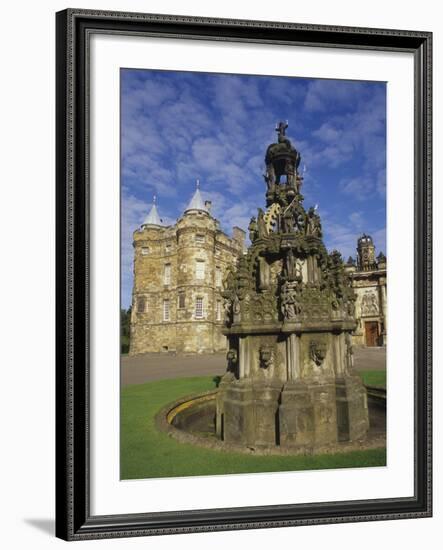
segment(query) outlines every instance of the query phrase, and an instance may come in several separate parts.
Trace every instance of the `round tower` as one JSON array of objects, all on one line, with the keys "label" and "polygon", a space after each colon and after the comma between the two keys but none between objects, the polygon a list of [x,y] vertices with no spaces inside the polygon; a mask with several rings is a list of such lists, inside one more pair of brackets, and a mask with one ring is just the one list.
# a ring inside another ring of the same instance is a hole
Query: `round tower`
[{"label": "round tower", "polygon": [[158,351],[158,342],[162,341],[161,346],[164,351],[169,351],[175,335],[164,330],[164,324],[172,321],[175,316],[174,300],[170,299],[170,295],[173,289],[174,273],[176,268],[175,253],[175,233],[173,227],[166,226],[163,222],[158,213],[155,196],[152,206],[142,225],[133,234],[134,260],[134,276],[132,300],[130,355],[146,352]]},{"label": "round tower", "polygon": [[186,208],[182,217],[178,219],[176,236],[177,241],[177,345],[185,352],[213,352],[214,278],[214,260],[215,238],[217,226],[216,220],[211,216],[209,204],[203,201],[198,180],[195,192]]}]

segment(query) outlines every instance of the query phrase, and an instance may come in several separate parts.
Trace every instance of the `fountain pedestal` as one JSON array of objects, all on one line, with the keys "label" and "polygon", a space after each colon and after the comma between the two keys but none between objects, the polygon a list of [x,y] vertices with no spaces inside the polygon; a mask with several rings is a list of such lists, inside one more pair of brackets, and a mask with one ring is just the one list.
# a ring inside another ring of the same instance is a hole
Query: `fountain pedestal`
[{"label": "fountain pedestal", "polygon": [[229,272],[224,285],[226,320],[225,333],[229,343],[227,372],[220,384],[216,402],[216,434],[223,441],[251,447],[322,447],[342,441],[364,439],[369,427],[366,391],[360,379],[354,372],[351,333],[356,327],[354,302],[355,297],[340,254],[336,250],[329,254],[323,244],[320,218],[313,207],[305,211],[301,193],[302,178],[298,173],[299,155],[285,135],[286,126],[280,123],[278,143],[269,145],[266,155],[267,210],[258,209],[258,216],[251,219],[249,227],[251,243],[246,255],[239,260],[237,270]]}]

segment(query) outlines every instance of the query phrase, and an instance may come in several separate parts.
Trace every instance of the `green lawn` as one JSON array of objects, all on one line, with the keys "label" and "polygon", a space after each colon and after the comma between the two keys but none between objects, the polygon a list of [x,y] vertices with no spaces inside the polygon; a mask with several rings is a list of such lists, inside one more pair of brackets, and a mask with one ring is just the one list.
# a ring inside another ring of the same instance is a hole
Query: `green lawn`
[{"label": "green lawn", "polygon": [[386,370],[372,370],[370,371],[363,371],[359,372],[362,378],[365,385],[370,386],[375,386],[383,388],[386,388]]},{"label": "green lawn", "polygon": [[159,432],[155,426],[154,417],[161,408],[182,396],[206,391],[216,387],[212,377],[195,377],[171,380],[164,380],[138,385],[123,387],[121,397],[121,479],[138,479],[142,478],[224,474],[305,470],[349,467],[382,466],[386,465],[386,453],[385,449],[352,452],[343,454],[308,456],[258,456],[216,451],[178,442],[164,433]]}]

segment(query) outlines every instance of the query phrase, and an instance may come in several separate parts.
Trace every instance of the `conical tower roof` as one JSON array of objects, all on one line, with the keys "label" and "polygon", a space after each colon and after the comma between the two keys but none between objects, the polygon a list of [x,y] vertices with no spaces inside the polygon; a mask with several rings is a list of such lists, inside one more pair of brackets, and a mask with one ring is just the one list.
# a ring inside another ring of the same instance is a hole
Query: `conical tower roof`
[{"label": "conical tower roof", "polygon": [[199,180],[197,180],[196,186],[196,190],[187,207],[185,210],[185,214],[186,213],[190,211],[200,211],[204,212],[209,213],[209,211],[205,204],[200,192],[199,185]]},{"label": "conical tower roof", "polygon": [[156,198],[154,195],[153,203],[151,209],[145,219],[142,225],[153,225],[162,226],[163,224],[158,212],[156,205]]}]

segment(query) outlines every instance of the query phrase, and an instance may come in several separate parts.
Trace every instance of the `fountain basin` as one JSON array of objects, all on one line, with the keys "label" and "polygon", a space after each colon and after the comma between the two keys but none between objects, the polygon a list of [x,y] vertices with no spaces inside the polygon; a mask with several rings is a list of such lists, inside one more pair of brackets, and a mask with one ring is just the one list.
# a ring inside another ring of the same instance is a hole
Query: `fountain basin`
[{"label": "fountain basin", "polygon": [[224,452],[237,452],[249,454],[270,455],[307,455],[311,454],[347,452],[351,451],[381,448],[386,447],[386,401],[379,396],[375,400],[368,394],[368,402],[370,426],[366,440],[339,442],[333,444],[317,446],[307,445],[294,448],[283,448],[279,446],[255,447],[247,447],[223,441],[217,438],[215,421],[216,413],[216,399],[218,390],[212,390],[201,394],[185,396],[169,404],[158,412],[155,419],[157,428],[182,443],[191,444]]}]

